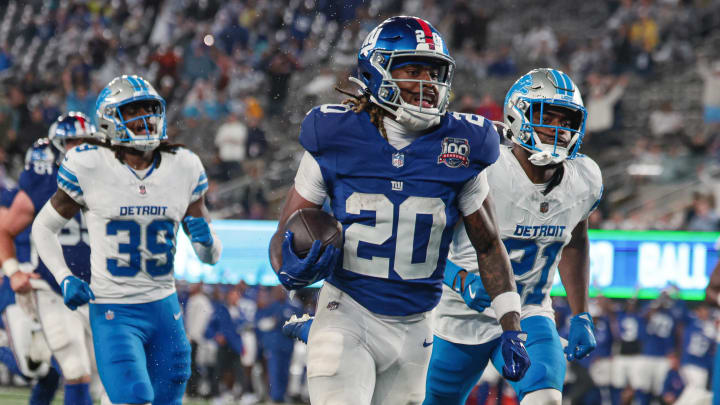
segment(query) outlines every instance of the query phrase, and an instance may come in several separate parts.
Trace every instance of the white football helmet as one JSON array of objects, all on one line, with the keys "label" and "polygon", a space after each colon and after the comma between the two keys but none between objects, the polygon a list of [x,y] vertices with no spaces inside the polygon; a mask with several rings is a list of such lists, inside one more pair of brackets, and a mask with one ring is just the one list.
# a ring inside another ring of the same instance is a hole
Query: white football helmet
[{"label": "white football helmet", "polygon": [[[507,93],[503,106],[504,123],[509,130],[510,139],[530,152],[530,162],[538,166],[557,164],[567,159],[572,159],[576,157],[584,135],[587,113],[580,92],[577,87],[567,74],[557,70],[548,68],[540,68],[529,72],[517,80]],[[539,110],[541,118],[544,110],[549,106],[563,108],[570,111],[571,123],[569,127],[557,126],[543,123],[542,118],[539,123],[533,123],[532,116],[534,111]],[[555,132],[555,140],[553,144],[543,144],[535,130],[539,127],[552,128]],[[566,147],[558,144],[559,131],[568,131],[572,137]]]},{"label": "white football helmet", "polygon": [[[161,140],[167,139],[166,130],[166,102],[146,80],[136,75],[123,75],[112,80],[99,94],[96,104],[96,109],[99,131],[110,140],[111,144],[131,147],[143,151],[153,150],[160,144]],[[150,113],[128,119],[124,118],[121,112],[121,107],[129,104],[143,102],[145,108]],[[127,123],[142,120],[145,130],[145,134],[136,134],[128,128]]]}]

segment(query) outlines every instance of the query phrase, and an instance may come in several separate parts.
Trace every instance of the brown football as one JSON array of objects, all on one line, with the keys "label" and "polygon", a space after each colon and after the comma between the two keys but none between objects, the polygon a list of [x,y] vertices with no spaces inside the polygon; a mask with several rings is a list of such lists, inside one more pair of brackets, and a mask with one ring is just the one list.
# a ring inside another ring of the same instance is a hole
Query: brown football
[{"label": "brown football", "polygon": [[296,211],[289,217],[285,225],[284,231],[290,231],[294,234],[292,247],[298,257],[303,258],[307,255],[310,250],[314,240],[321,240],[323,248],[331,244],[338,248],[342,248],[343,243],[342,228],[340,224],[333,216],[322,210],[314,208],[305,208]]}]

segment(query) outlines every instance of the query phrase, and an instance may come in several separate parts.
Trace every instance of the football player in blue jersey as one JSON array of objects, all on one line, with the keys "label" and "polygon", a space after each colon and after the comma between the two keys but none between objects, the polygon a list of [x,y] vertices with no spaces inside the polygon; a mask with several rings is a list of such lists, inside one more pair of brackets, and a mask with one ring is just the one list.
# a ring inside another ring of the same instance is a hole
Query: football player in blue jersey
[{"label": "football player in blue jersey", "polygon": [[715,350],[717,334],[715,322],[711,317],[710,310],[707,305],[702,304],[698,306],[685,322],[683,330],[683,347],[681,359],[681,366],[679,371],[687,387],[691,387],[700,390],[704,390],[707,388],[708,380],[712,367],[712,355]]},{"label": "football player in blue jersey", "polygon": [[[533,70],[520,77],[508,91],[504,104],[504,132],[513,146],[502,146],[498,161],[486,170],[500,234],[510,259],[522,304],[521,327],[528,332],[526,347],[532,363],[522,381],[510,382],[522,404],[561,404],[566,360],[582,359],[596,347],[592,318],[588,312],[589,254],[588,217],[597,206],[602,194],[602,176],[597,164],[590,158],[578,153],[585,127],[586,113],[579,89],[566,74],[555,69],[544,68]],[[460,227],[451,243],[442,299],[434,314],[434,344],[427,380],[426,405],[463,404],[490,359],[499,371],[504,367],[499,339],[501,335],[483,280],[478,276],[484,269],[478,265],[472,245]],[[561,276],[572,314],[569,323],[568,345],[564,350],[555,324],[550,292],[556,268]]]},{"label": "football player in blue jersey", "polygon": [[[29,405],[49,405],[52,401],[59,384],[60,376],[57,366],[54,362],[50,365],[50,359],[44,358],[50,353],[46,343],[39,324],[33,323],[30,317],[15,304],[15,294],[10,285],[10,279],[4,275],[0,287],[0,326],[12,342],[12,349],[7,346],[0,346],[0,361],[4,363],[13,374],[19,375],[28,380],[36,378],[37,382],[33,385]],[[32,267],[29,227],[21,233],[15,237],[14,242],[16,251],[16,255],[21,267]],[[6,214],[19,190],[15,188],[8,189],[3,186],[0,190],[0,218]],[[33,163],[27,160],[25,165]],[[32,158],[32,154],[28,154],[28,158]]]},{"label": "football player in blue jersey", "polygon": [[[49,347],[60,366],[65,379],[65,404],[91,404],[90,388],[91,373],[95,365],[87,310],[74,312],[62,306],[62,291],[43,261],[39,261],[32,271],[23,271],[18,260],[12,239],[29,228],[36,215],[57,189],[56,177],[59,169],[59,163],[67,150],[94,136],[95,128],[83,113],[71,112],[58,118],[50,128],[48,138],[37,141],[28,153],[28,163],[19,178],[19,190],[9,210],[0,223],[0,259],[4,273],[8,276],[18,304],[27,314],[40,323]],[[60,243],[74,275],[89,282],[90,272],[90,253],[84,219],[79,212],[64,226]]]},{"label": "football player in blue jersey", "polygon": [[653,397],[661,397],[663,386],[670,364],[669,354],[677,350],[677,345],[680,340],[678,334],[679,329],[678,324],[684,320],[675,316],[673,301],[665,290],[659,298],[651,302],[642,312],[645,318],[645,326],[642,338],[642,355],[639,362],[643,371],[638,378],[639,385],[636,394],[636,398],[641,405],[649,405]]},{"label": "football player in blue jersey", "polygon": [[641,386],[641,375],[644,371],[641,357],[643,332],[645,328],[645,321],[638,307],[638,301],[635,297],[625,301],[624,306],[616,315],[613,327],[617,332],[617,339],[619,343],[619,349],[612,361],[611,396],[612,404],[620,404],[622,392],[628,386],[636,392]]},{"label": "football player in blue jersey", "polygon": [[[506,363],[503,375],[512,380],[521,379],[529,363],[523,344],[525,336],[519,325],[520,300],[512,280],[510,264],[499,236],[492,209],[483,204],[489,188],[484,171],[499,155],[499,137],[492,123],[479,116],[447,112],[450,87],[455,66],[439,33],[427,21],[414,17],[390,17],[369,33],[358,54],[358,77],[350,79],[363,89],[341,105],[322,105],[311,110],[302,123],[300,142],[306,151],[286,200],[270,249],[272,263],[282,284],[289,289],[301,288],[325,277],[315,320],[308,337],[308,386],[312,404],[420,404],[425,396],[425,377],[433,342],[429,313],[440,300],[446,257],[455,226],[462,219],[477,257],[481,277],[503,331],[500,338]],[[328,246],[321,252],[320,241],[315,241],[308,255],[300,260],[291,249],[293,233],[282,233],[287,218],[299,208],[320,207],[328,196],[331,209],[343,228],[344,244],[342,251]]]},{"label": "football player in blue jersey", "polygon": [[[67,152],[58,171],[56,192],[42,208],[33,223],[32,238],[39,255],[61,284],[65,305],[72,310],[89,310],[85,303],[94,300],[89,306],[90,322],[99,375],[105,386],[104,404],[181,404],[190,371],[190,346],[185,332],[173,274],[174,257],[178,227],[182,224],[188,233],[195,251],[202,262],[213,264],[219,260],[223,246],[210,227],[204,196],[209,185],[200,158],[188,149],[167,142],[165,102],[148,82],[138,76],[124,75],[112,80],[99,94],[96,106],[98,130],[105,138],[102,142],[85,143]],[[60,249],[61,229],[81,210],[85,214],[91,248],[91,285],[68,269],[69,257]]]}]

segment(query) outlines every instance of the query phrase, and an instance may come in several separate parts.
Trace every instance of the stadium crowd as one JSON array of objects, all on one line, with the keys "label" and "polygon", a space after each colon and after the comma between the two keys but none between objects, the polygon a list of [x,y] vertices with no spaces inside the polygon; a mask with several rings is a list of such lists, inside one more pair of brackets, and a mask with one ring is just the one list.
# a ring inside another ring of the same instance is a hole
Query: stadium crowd
[{"label": "stadium crowd", "polygon": [[[208,201],[214,216],[228,218],[271,218],[301,156],[295,140],[299,123],[305,112],[319,101],[342,100],[333,86],[347,87],[346,77],[352,73],[358,43],[377,22],[389,15],[418,13],[433,21],[447,37],[457,63],[452,108],[499,119],[504,91],[518,72],[545,65],[563,69],[580,83],[590,115],[583,150],[599,162],[605,173],[605,200],[592,225],[608,229],[689,229],[716,230],[719,207],[715,202],[720,185],[697,182],[698,172],[712,180],[718,153],[720,62],[715,52],[720,40],[720,5],[717,1],[629,0],[576,4],[577,16],[562,14],[573,2],[559,1],[546,8],[527,0],[496,4],[461,1],[340,1],[330,0],[195,2],[185,1],[127,0],[120,1],[8,2],[1,6],[0,45],[0,144],[5,182],[12,182],[22,167],[23,153],[34,140],[45,135],[49,124],[61,111],[80,110],[93,117],[94,101],[100,86],[119,72],[134,72],[158,84],[159,92],[168,102],[168,132],[173,140],[189,145],[202,157],[211,179]],[[668,196],[661,185],[683,189]]]}]

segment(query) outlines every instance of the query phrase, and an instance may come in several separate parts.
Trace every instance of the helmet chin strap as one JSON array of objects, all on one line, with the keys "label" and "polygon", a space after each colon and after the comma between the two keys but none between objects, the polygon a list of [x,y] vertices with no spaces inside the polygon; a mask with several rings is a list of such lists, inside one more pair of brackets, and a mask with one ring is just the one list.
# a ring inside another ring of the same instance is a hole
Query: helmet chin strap
[{"label": "helmet chin strap", "polygon": [[395,112],[395,121],[399,123],[409,130],[412,131],[422,131],[439,124],[441,116],[436,114],[440,111],[436,108],[428,109],[430,111],[435,113],[433,114],[409,110],[404,107],[408,104],[403,100],[400,101],[401,106]]}]

